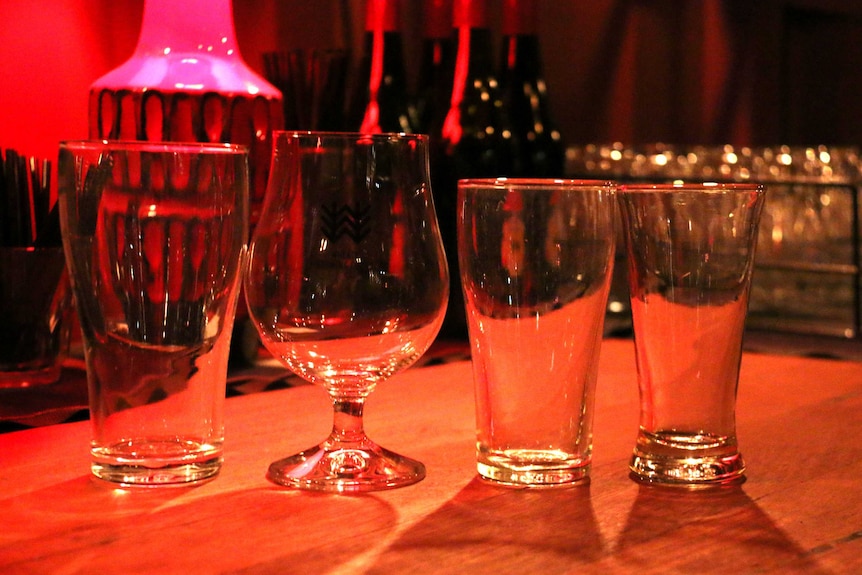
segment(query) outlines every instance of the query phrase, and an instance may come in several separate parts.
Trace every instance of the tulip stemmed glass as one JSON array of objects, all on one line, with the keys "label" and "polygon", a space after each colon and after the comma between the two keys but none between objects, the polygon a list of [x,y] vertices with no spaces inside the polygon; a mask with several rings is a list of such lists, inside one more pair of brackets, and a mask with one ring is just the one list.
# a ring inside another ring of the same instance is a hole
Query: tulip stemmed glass
[{"label": "tulip stemmed glass", "polygon": [[448,298],[448,273],[429,185],[427,137],[418,135],[291,132],[277,132],[266,200],[251,241],[245,288],[250,315],[267,349],[297,375],[328,390],[335,407],[332,434],[321,444],[271,464],[267,477],[277,484],[322,491],[363,492],[409,485],[424,478],[424,464],[377,446],[364,432],[362,418],[365,400],[376,384],[409,367],[428,349],[440,329]]}]

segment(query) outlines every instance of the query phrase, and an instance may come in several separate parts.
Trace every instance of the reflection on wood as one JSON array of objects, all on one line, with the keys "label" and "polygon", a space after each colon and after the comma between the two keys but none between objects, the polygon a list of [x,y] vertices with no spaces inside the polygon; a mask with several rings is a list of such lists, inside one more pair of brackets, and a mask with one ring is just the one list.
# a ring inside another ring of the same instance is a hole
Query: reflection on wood
[{"label": "reflection on wood", "polygon": [[314,385],[228,399],[225,467],[218,478],[195,488],[119,490],[88,477],[88,424],[80,422],[0,435],[0,498],[6,527],[0,533],[0,571],[5,573],[164,572],[211,573],[549,573],[858,573],[862,567],[862,505],[858,483],[862,468],[862,363],[746,352],[741,369],[738,430],[740,445],[748,463],[748,481],[734,488],[698,491],[643,486],[629,480],[627,466],[637,429],[637,397],[633,344],[626,340],[605,340],[599,374],[592,482],[569,489],[534,491],[493,487],[476,479],[473,396],[469,362],[413,369],[380,386],[368,403],[368,432],[392,448],[422,460],[429,470],[425,480],[410,487],[358,497],[295,492],[270,485],[263,476],[270,461],[313,443],[328,430],[331,413],[326,394]]}]

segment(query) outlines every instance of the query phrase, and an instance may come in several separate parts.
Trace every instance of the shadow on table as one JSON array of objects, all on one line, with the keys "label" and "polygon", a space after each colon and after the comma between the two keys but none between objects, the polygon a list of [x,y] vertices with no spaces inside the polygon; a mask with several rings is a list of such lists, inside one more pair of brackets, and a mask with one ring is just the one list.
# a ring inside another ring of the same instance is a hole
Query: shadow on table
[{"label": "shadow on table", "polygon": [[824,573],[758,506],[744,491],[741,485],[713,489],[689,491],[672,487],[641,485],[625,526],[611,555],[616,566],[626,565],[643,573],[724,573],[747,572],[805,573],[812,575]]},{"label": "shadow on table", "polygon": [[[352,497],[296,492],[270,486],[224,493],[207,493],[205,484],[196,488],[114,489],[86,476],[12,498],[1,500],[4,527],[0,536],[0,572],[177,573],[266,573],[321,574],[370,550],[394,528],[398,515],[389,504],[373,497]],[[343,532],[346,521],[351,524],[351,537],[333,540],[330,534]]]},{"label": "shadow on table", "polygon": [[405,565],[410,565],[410,574],[433,573],[467,573],[474,574],[511,572],[515,564],[520,573],[540,573],[547,574],[567,572],[580,564],[589,564],[604,553],[604,545],[592,509],[588,484],[566,489],[544,490],[508,489],[489,485],[476,478],[453,499],[406,532],[385,551],[366,573],[379,574],[402,573]]}]

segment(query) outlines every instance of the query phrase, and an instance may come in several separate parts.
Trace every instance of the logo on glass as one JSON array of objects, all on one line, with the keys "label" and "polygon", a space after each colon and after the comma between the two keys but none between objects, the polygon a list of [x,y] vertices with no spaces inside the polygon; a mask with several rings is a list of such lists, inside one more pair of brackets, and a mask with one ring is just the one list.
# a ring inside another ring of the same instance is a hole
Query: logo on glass
[{"label": "logo on glass", "polygon": [[352,239],[354,243],[360,243],[368,234],[370,230],[370,206],[362,206],[358,201],[352,207],[347,205],[338,205],[334,202],[322,207],[322,234],[333,243],[345,235]]}]

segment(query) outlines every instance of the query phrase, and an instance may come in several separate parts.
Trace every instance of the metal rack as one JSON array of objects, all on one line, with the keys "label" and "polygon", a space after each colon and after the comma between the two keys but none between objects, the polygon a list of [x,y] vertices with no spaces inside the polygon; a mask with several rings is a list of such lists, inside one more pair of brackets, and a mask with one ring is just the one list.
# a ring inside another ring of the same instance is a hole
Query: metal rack
[{"label": "metal rack", "polygon": [[[629,181],[671,182],[675,180],[732,182],[757,181],[767,186],[767,200],[762,217],[747,322],[748,329],[862,340],[862,246],[860,240],[860,194],[862,190],[859,155],[856,149],[819,147],[735,148],[730,146],[678,148],[656,144],[638,149],[613,144],[606,146],[593,145],[568,149],[567,176],[612,179],[621,183]],[[618,242],[617,276],[609,307],[609,316],[618,327],[628,313],[625,272],[622,243]]]}]

